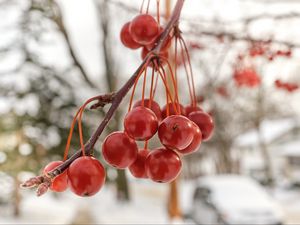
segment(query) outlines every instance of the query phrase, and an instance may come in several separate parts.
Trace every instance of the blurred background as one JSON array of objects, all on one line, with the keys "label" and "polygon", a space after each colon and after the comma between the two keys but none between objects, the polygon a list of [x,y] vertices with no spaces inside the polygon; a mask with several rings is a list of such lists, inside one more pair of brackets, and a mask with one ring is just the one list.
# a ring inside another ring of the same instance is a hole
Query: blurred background
[{"label": "blurred background", "polygon": [[[215,123],[214,137],[208,142],[203,143],[199,152],[184,158],[184,167],[178,182],[178,217],[173,219],[170,204],[170,185],[135,179],[126,171],[107,168],[108,182],[98,194],[91,198],[80,198],[69,192],[61,194],[48,193],[40,198],[36,197],[34,191],[19,189],[19,183],[39,173],[48,162],[61,159],[72,118],[78,107],[88,98],[98,94],[117,90],[130,76],[141,62],[139,51],[131,51],[122,46],[119,37],[121,27],[138,13],[142,0],[0,0],[0,223],[61,224],[165,223],[214,224],[300,224],[300,127],[300,50],[300,0],[185,0],[180,27],[189,49],[196,82],[196,89],[199,105],[213,116]],[[101,142],[107,134],[122,127],[122,117],[128,108],[128,95],[96,145],[96,156],[102,161],[100,153]],[[104,109],[93,111],[87,110],[84,119],[84,133],[86,141],[108,110]],[[181,100],[187,104],[188,98],[184,68],[178,67]],[[78,149],[79,143],[76,134],[72,143],[72,152]],[[150,12],[155,13],[156,0],[150,0]],[[161,11],[166,10],[166,0],[161,0]],[[156,99],[161,105],[165,99]]]}]

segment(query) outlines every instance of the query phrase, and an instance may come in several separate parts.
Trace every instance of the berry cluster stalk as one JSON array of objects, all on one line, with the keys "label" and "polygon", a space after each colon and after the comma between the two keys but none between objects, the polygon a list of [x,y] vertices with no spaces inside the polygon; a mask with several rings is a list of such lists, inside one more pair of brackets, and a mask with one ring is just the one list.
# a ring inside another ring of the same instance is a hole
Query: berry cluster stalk
[{"label": "berry cluster stalk", "polygon": [[[112,99],[110,108],[102,121],[96,130],[92,135],[88,141],[84,146],[85,154],[90,155],[95,144],[110,120],[119,106],[123,99],[132,87],[134,84],[137,78],[141,73],[147,64],[151,56],[155,55],[159,55],[161,49],[167,40],[169,34],[173,28],[177,27],[182,9],[184,4],[185,0],[177,0],[176,4],[169,20],[167,24],[159,39],[158,44],[155,48],[151,50],[138,68],[135,72],[130,78],[114,95]],[[31,179],[23,183],[21,187],[30,187],[38,185],[44,183],[49,183],[49,179],[53,178],[58,175],[62,173],[71,163],[82,155],[82,151],[79,150],[69,158],[62,164],[51,171],[46,175],[39,176]]]}]

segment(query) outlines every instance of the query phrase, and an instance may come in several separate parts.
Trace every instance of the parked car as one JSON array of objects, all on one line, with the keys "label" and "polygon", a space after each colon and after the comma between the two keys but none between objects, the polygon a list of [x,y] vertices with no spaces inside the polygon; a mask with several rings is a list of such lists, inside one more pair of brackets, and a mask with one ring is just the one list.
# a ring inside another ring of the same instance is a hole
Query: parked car
[{"label": "parked car", "polygon": [[193,204],[190,213],[191,218],[198,224],[279,224],[283,224],[283,213],[279,206],[259,183],[252,179],[247,177],[235,175],[221,175],[219,176],[211,176],[202,178],[197,181],[193,193]]}]

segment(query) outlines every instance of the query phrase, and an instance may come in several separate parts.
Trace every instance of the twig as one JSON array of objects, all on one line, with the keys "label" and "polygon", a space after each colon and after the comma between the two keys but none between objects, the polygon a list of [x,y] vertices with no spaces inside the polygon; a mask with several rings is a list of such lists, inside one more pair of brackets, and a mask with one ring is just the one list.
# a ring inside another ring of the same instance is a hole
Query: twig
[{"label": "twig", "polygon": [[300,48],[300,43],[293,43],[288,41],[284,41],[271,39],[264,39],[252,38],[248,36],[239,36],[233,33],[228,32],[224,31],[217,32],[205,31],[196,31],[192,29],[187,32],[187,33],[198,37],[201,36],[210,36],[218,38],[221,37],[227,38],[230,41],[246,41],[252,43],[258,42],[267,44],[271,42],[271,43],[275,44],[279,44],[284,45],[290,48]]},{"label": "twig", "polygon": [[[119,106],[123,99],[126,95],[133,85],[137,77],[144,68],[150,57],[157,55],[160,51],[169,34],[174,27],[178,25],[178,23],[183,5],[184,5],[185,0],[177,0],[176,4],[170,19],[167,25],[159,39],[158,44],[153,50],[151,50],[147,56],[135,72],[130,78],[117,92],[112,94],[112,99],[111,106],[104,118],[96,130],[85,145],[85,154],[90,155],[91,151],[105,128]],[[82,152],[83,151],[79,150],[74,154],[62,164],[51,171],[44,175],[29,179],[20,186],[27,188],[31,187],[38,186],[37,194],[40,195],[44,194],[50,186],[51,182],[49,184],[49,178],[52,179],[56,176],[60,174],[75,160],[81,156]]]}]

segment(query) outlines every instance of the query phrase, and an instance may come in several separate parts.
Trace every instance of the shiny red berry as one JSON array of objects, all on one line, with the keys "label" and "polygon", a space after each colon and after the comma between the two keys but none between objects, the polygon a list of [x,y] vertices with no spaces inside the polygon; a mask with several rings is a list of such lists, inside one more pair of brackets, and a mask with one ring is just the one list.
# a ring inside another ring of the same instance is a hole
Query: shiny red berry
[{"label": "shiny red berry", "polygon": [[129,30],[133,40],[142,45],[146,45],[151,43],[155,40],[157,36],[159,31],[159,27],[157,22],[154,18],[154,17],[148,14],[140,14],[133,19],[130,25]]},{"label": "shiny red berry", "polygon": [[191,143],[193,139],[195,130],[193,126],[193,123],[187,118],[183,116],[179,115],[173,115],[164,119],[161,123],[158,130],[158,135],[161,142],[164,146],[170,149],[177,150],[182,150],[188,147]]},{"label": "shiny red berry", "polygon": [[190,154],[196,152],[200,147],[202,140],[202,134],[200,129],[194,122],[194,128],[195,130],[193,139],[190,145],[186,148],[179,151],[178,149],[178,151],[179,153],[184,154]]},{"label": "shiny red berry", "polygon": [[[185,108],[180,104],[176,103],[172,104],[174,103],[170,103],[168,104],[169,108],[169,116],[173,115],[177,115],[175,108],[174,110],[174,105],[177,110],[177,112],[181,111],[181,115],[185,115],[186,114],[185,112]],[[162,117],[163,119],[167,117],[167,105],[165,105],[162,109]]]},{"label": "shiny red berry", "polygon": [[133,40],[129,31],[130,22],[127,22],[122,28],[120,33],[120,37],[121,41],[123,44],[125,46],[131,49],[136,49],[140,47],[141,47],[141,45]]},{"label": "shiny red berry", "polygon": [[139,106],[134,108],[126,114],[124,121],[124,125],[125,131],[132,139],[143,141],[148,140],[157,132],[158,126],[158,121],[156,116],[154,112],[151,110],[147,108],[142,106]]},{"label": "shiny red berry", "polygon": [[149,178],[154,181],[157,182],[164,183],[173,181],[178,176],[180,172],[182,167],[182,163],[180,157],[174,151],[167,149],[162,148],[151,151],[146,160],[145,169],[146,167],[146,172]]},{"label": "shiny red berry", "polygon": [[185,115],[187,116],[192,112],[199,111],[203,111],[199,106],[195,106],[189,105],[185,107]]},{"label": "shiny red berry", "polygon": [[[65,191],[68,187],[68,183],[67,170],[64,171],[64,172],[57,176],[53,179],[50,188],[51,190],[57,192],[61,192]],[[55,161],[51,162],[44,168],[43,173],[45,174],[56,168],[58,166],[62,164],[64,162],[62,161]]]},{"label": "shiny red berry", "polygon": [[137,158],[133,164],[129,166],[129,169],[132,175],[137,178],[148,178],[148,177],[145,170],[145,165],[146,159],[150,152],[146,149],[141,149],[143,150],[139,150]]},{"label": "shiny red berry", "polygon": [[116,132],[114,132],[107,136],[104,141],[102,147],[102,153],[105,160],[110,165],[119,169],[123,169],[129,166],[135,161],[137,157],[138,149],[136,142],[125,133],[120,131]]},{"label": "shiny red berry", "polygon": [[214,127],[214,122],[211,116],[205,112],[197,111],[198,112],[193,112],[189,114],[188,118],[198,125],[199,129],[200,128],[202,135],[202,140],[205,141],[209,140],[211,137],[213,133]]},{"label": "shiny red berry", "polygon": [[83,197],[95,195],[101,188],[105,182],[106,175],[105,170],[101,163],[96,159],[92,157],[88,156],[82,156],[74,161],[68,168],[68,174],[69,184],[71,191],[78,195]]},{"label": "shiny red berry", "polygon": [[[150,105],[150,99],[144,99],[144,107],[151,109],[155,114],[159,122],[160,120],[161,122],[162,117],[162,113],[159,105],[156,101],[152,100],[151,103],[151,107],[149,107]],[[133,108],[140,106],[142,106],[142,100],[140,100],[136,102],[133,106]]]}]

